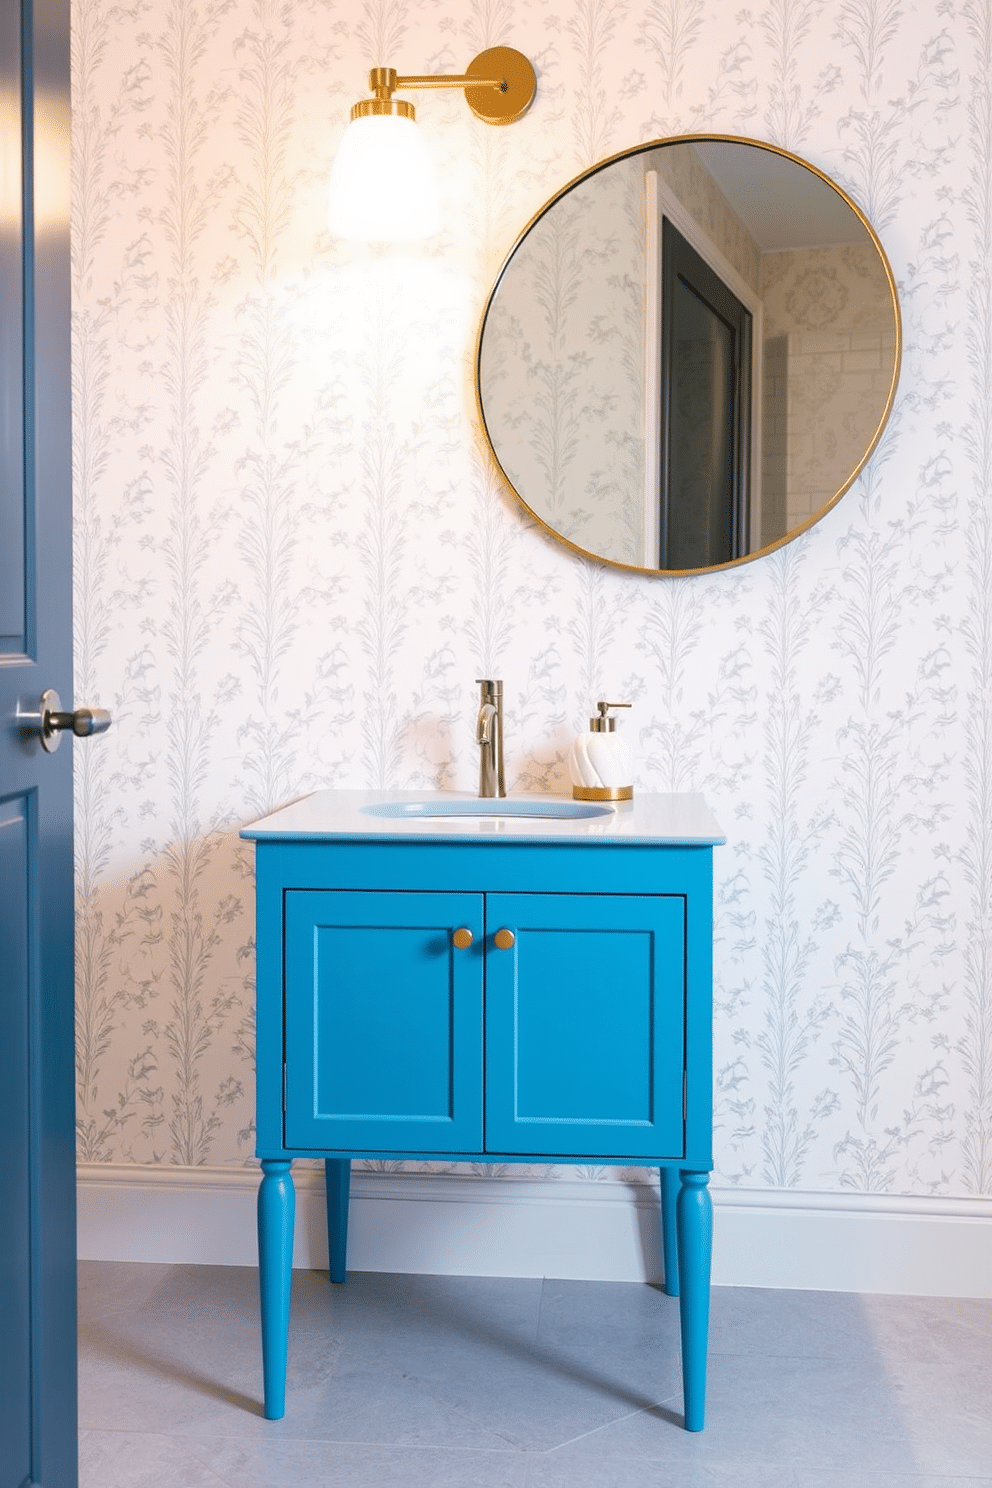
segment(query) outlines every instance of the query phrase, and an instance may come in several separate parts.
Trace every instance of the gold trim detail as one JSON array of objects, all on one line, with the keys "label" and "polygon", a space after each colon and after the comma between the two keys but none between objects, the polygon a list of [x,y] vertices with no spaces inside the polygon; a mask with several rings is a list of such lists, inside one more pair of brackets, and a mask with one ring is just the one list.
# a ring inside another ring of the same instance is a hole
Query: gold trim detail
[{"label": "gold trim detail", "polygon": [[[901,315],[893,270],[876,231],[857,203],[827,174],[803,158],[779,146],[745,136],[700,133],[661,137],[617,152],[571,179],[537,210],[518,235],[505,258],[486,301],[476,340],[474,379],[477,417],[484,441],[501,482],[530,518],[547,536],[585,560],[610,569],[652,577],[689,577],[739,567],[783,547],[821,520],[832,509],[860,475],[877,446],[892,410],[899,378],[903,343]],[[880,420],[860,462],[843,485],[807,520],[776,541],[730,562],[693,569],[665,570],[624,563],[587,550],[559,532],[534,511],[516,489],[501,464],[490,437],[482,401],[481,380],[481,352],[487,318],[515,253],[534,225],[572,189],[614,163],[671,144],[690,144],[709,141],[747,145],[777,154],[813,173],[839,194],[865,228],[881,260],[889,288],[895,328],[895,348],[891,382]]]},{"label": "gold trim detail", "polygon": [[633,786],[615,787],[587,787],[575,785],[572,791],[573,799],[597,802],[610,802],[631,800],[633,796]]},{"label": "gold trim detail", "polygon": [[359,101],[351,108],[351,120],[369,117],[398,117],[416,121],[415,106],[405,100],[376,97]]}]

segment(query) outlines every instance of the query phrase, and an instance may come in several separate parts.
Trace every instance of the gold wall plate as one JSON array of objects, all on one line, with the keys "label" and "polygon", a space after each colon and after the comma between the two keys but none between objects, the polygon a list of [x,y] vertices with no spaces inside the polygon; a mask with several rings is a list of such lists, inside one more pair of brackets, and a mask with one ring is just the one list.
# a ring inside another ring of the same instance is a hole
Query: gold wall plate
[{"label": "gold wall plate", "polygon": [[472,112],[483,121],[493,125],[504,125],[517,121],[528,111],[536,92],[536,74],[530,62],[520,51],[506,47],[496,47],[484,51],[474,58],[466,70],[467,78],[501,79],[503,83],[502,91],[491,86],[480,87],[466,86],[465,97]]}]

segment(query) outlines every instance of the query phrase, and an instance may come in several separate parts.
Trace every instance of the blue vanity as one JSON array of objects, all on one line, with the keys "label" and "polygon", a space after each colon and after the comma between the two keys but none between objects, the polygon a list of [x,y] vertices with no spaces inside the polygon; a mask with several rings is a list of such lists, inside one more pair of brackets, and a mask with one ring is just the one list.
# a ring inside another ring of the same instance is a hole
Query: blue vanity
[{"label": "blue vanity", "polygon": [[362,1158],[657,1166],[660,1170],[665,1290],[680,1297],[685,1426],[699,1431],[704,1418],[711,1240],[712,1018],[712,848],[726,840],[698,795],[649,796],[572,816],[579,803],[551,802],[535,816],[534,797],[498,802],[439,794],[327,791],[295,803],[242,831],[257,847],[257,1153],[263,1165],[258,1207],[265,1416],[284,1415],[294,1208],[293,1159],[325,1160],[331,1280],[345,1280],[350,1162]]}]

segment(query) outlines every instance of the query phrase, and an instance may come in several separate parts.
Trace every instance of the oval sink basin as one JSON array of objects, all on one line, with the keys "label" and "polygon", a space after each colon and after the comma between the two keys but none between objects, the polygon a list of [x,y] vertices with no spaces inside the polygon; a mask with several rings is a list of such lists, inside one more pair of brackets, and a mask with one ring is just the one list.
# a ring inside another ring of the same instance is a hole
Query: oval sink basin
[{"label": "oval sink basin", "polygon": [[360,808],[364,815],[403,820],[420,820],[446,818],[514,818],[570,820],[595,818],[612,814],[612,806],[578,801],[534,799],[515,800],[483,798],[475,799],[458,798],[448,801],[438,797],[412,801],[374,803]]}]

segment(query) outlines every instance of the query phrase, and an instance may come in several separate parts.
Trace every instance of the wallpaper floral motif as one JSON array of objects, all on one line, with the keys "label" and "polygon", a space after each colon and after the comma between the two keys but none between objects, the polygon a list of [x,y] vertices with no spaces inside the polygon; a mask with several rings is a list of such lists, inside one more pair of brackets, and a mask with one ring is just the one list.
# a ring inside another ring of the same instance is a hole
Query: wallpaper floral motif
[{"label": "wallpaper floral motif", "polygon": [[[239,825],[317,787],[474,787],[473,678],[498,675],[506,682],[508,775],[512,789],[565,788],[565,749],[598,695],[628,698],[639,791],[701,789],[728,833],[716,878],[716,1155],[720,1179],[746,1186],[961,1195],[992,1193],[992,431],[992,17],[987,0],[765,0],[738,12],[710,0],[442,0],[430,7],[401,0],[74,0],[74,249],[78,696],[114,709],[116,726],[99,748],[78,750],[79,1157],[96,1162],[245,1164],[252,1154],[253,968],[252,864]],[[478,320],[495,272],[523,223],[565,180],[624,144],[696,129],[761,136],[807,157],[851,192],[880,232],[901,289],[906,350],[895,414],[871,465],[837,508],[799,541],[733,573],[660,583],[583,563],[535,530],[501,488],[476,431],[471,363]],[[512,43],[536,60],[539,93],[530,115],[509,130],[477,124],[457,95],[425,94],[417,111],[446,183],[446,230],[421,250],[365,250],[330,240],[323,225],[326,169],[369,65],[461,71],[478,49]]]},{"label": "wallpaper floral motif", "polygon": [[587,551],[631,565],[645,564],[645,193],[643,156],[619,162],[578,186],[541,218],[517,247],[487,313],[479,354],[481,400],[489,438],[507,478],[541,520]]}]

